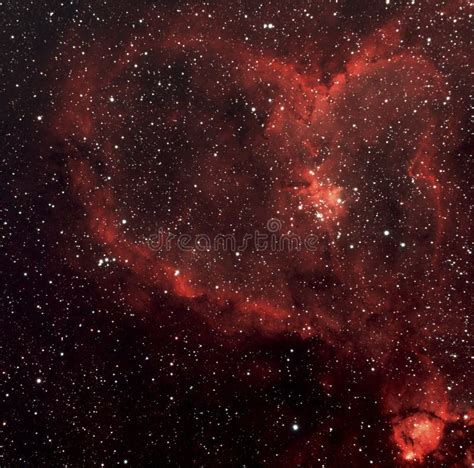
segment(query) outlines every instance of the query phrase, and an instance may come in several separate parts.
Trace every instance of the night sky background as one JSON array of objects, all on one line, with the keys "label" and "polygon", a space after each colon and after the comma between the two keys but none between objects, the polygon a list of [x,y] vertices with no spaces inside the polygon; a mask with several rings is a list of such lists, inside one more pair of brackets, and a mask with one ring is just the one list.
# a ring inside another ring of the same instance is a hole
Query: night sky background
[{"label": "night sky background", "polygon": [[[472,11],[467,1],[378,0],[161,2],[148,0],[70,1],[4,0],[0,2],[0,161],[0,375],[0,467],[143,466],[329,467],[474,466],[474,438],[472,304],[472,145],[468,97],[472,86]],[[153,248],[150,241],[161,229],[169,235],[233,235],[237,240],[257,231],[317,238],[314,249],[265,249]]]}]

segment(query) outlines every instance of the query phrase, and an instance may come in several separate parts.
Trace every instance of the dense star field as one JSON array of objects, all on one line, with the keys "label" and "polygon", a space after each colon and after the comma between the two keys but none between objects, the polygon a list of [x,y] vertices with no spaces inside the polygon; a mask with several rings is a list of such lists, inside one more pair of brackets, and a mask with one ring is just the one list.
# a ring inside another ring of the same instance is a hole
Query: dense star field
[{"label": "dense star field", "polygon": [[5,0],[0,3],[1,59],[1,179],[0,467],[78,466],[393,467],[407,466],[468,467],[474,464],[474,341],[472,337],[472,173],[469,96],[472,85],[471,14],[467,0],[188,1],[113,0]]}]

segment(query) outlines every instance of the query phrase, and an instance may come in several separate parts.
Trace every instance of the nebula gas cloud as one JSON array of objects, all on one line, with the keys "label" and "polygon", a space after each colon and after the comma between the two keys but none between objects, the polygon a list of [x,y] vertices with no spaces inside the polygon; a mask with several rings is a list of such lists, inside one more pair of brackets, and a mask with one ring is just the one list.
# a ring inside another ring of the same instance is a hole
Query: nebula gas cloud
[{"label": "nebula gas cloud", "polygon": [[[46,449],[29,430],[16,428],[23,411],[13,410],[6,424],[8,439],[5,461],[39,464],[115,464],[181,466],[470,466],[473,462],[472,238],[470,227],[471,173],[468,102],[471,81],[469,4],[455,0],[435,2],[355,1],[295,2],[120,2],[45,7],[56,33],[37,57],[44,103],[41,112],[28,109],[34,137],[25,157],[39,155],[22,182],[47,209],[35,209],[45,254],[45,276],[34,281],[43,294],[29,294],[24,308],[40,307],[43,327],[59,330],[36,347],[33,328],[29,347],[43,371],[32,384],[55,418],[65,414],[62,422],[44,423],[53,445]],[[66,363],[41,359],[39,349],[62,349],[68,342]],[[22,244],[9,243],[13,259]],[[76,431],[81,432],[77,448],[71,449]],[[107,407],[107,381],[114,396]],[[9,307],[18,308],[18,292]],[[98,401],[91,408],[86,394]],[[255,240],[265,235],[265,248]],[[19,382],[14,371],[9,381]]]}]

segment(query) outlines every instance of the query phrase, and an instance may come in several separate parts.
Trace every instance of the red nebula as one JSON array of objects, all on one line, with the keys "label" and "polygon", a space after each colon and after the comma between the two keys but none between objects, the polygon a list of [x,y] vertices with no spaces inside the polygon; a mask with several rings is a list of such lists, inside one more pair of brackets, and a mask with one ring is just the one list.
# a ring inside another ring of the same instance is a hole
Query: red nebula
[{"label": "red nebula", "polygon": [[422,462],[426,455],[437,449],[443,435],[444,427],[444,422],[425,414],[416,414],[394,423],[394,429],[393,436],[394,440],[399,447],[403,458],[408,461],[417,461]]},{"label": "red nebula", "polygon": [[[422,315],[431,310],[430,320],[442,329],[445,290],[442,245],[451,222],[449,208],[458,201],[455,178],[443,158],[457,143],[446,131],[457,126],[451,112],[441,118],[438,111],[448,94],[444,77],[420,45],[404,46],[409,37],[397,18],[369,33],[354,52],[343,56],[344,64],[314,62],[305,68],[295,59],[270,50],[259,51],[215,26],[196,26],[191,14],[171,23],[159,40],[148,40],[146,30],[132,36],[124,50],[111,51],[99,41],[83,53],[61,85],[62,108],[56,116],[55,137],[67,143],[70,190],[84,208],[86,229],[101,251],[130,273],[127,298],[133,307],[143,312],[149,307],[154,291],[163,292],[184,304],[225,336],[257,331],[265,336],[292,333],[303,339],[317,338],[336,348],[342,360],[355,353],[363,360],[376,355],[377,366],[389,366],[394,348],[403,346],[409,353],[428,344]],[[392,424],[391,438],[403,460],[421,462],[441,445],[447,423],[457,419],[458,409],[448,400],[442,375],[430,361],[420,356],[419,367],[422,377],[395,373],[383,392],[381,405]],[[153,252],[137,233],[152,234],[155,225],[186,226],[190,234],[226,232],[239,212],[242,233],[262,229],[269,218],[281,219],[283,230],[303,236],[314,232],[322,239],[316,251],[301,251],[282,256],[267,252],[244,251],[238,263],[233,252]],[[186,98],[186,90],[177,91],[169,108],[152,107],[145,78],[133,75],[134,65],[143,61],[163,72],[186,57],[200,63],[200,72],[190,71],[187,84],[199,98]],[[143,158],[145,168],[157,176],[156,187],[140,185],[135,158]],[[166,181],[170,176],[181,189],[178,203],[166,206]],[[136,210],[143,214],[136,217],[140,230],[127,229],[120,223]],[[403,318],[407,319],[416,337],[401,345],[404,332]],[[236,123],[245,111],[253,123],[246,129]],[[162,169],[175,158],[182,158],[178,168],[169,173]],[[251,105],[227,109],[242,94]],[[323,386],[331,395],[333,376],[322,377]],[[166,122],[163,138],[155,133],[157,122]],[[163,142],[158,153],[154,144],[141,146],[141,141]],[[273,370],[264,366],[256,370],[266,378]],[[177,156],[167,142],[177,141]],[[215,174],[203,174],[204,167],[212,167]],[[214,183],[219,173],[228,183]],[[426,263],[436,268],[425,275]],[[202,122],[207,122],[212,130],[204,131]],[[376,91],[382,82],[387,93]],[[135,142],[132,127],[141,135]],[[144,106],[138,117],[136,105]]]}]

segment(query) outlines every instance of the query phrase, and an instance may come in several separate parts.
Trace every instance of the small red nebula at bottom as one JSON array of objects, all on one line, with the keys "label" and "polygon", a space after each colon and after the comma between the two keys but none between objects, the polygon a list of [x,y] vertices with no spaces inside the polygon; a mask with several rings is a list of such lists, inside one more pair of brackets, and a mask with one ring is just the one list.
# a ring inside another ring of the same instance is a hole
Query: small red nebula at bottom
[{"label": "small red nebula at bottom", "polygon": [[422,462],[427,455],[437,449],[442,438],[445,424],[442,420],[429,414],[417,413],[396,421],[394,425],[393,438],[401,451],[402,458],[407,461]]}]

